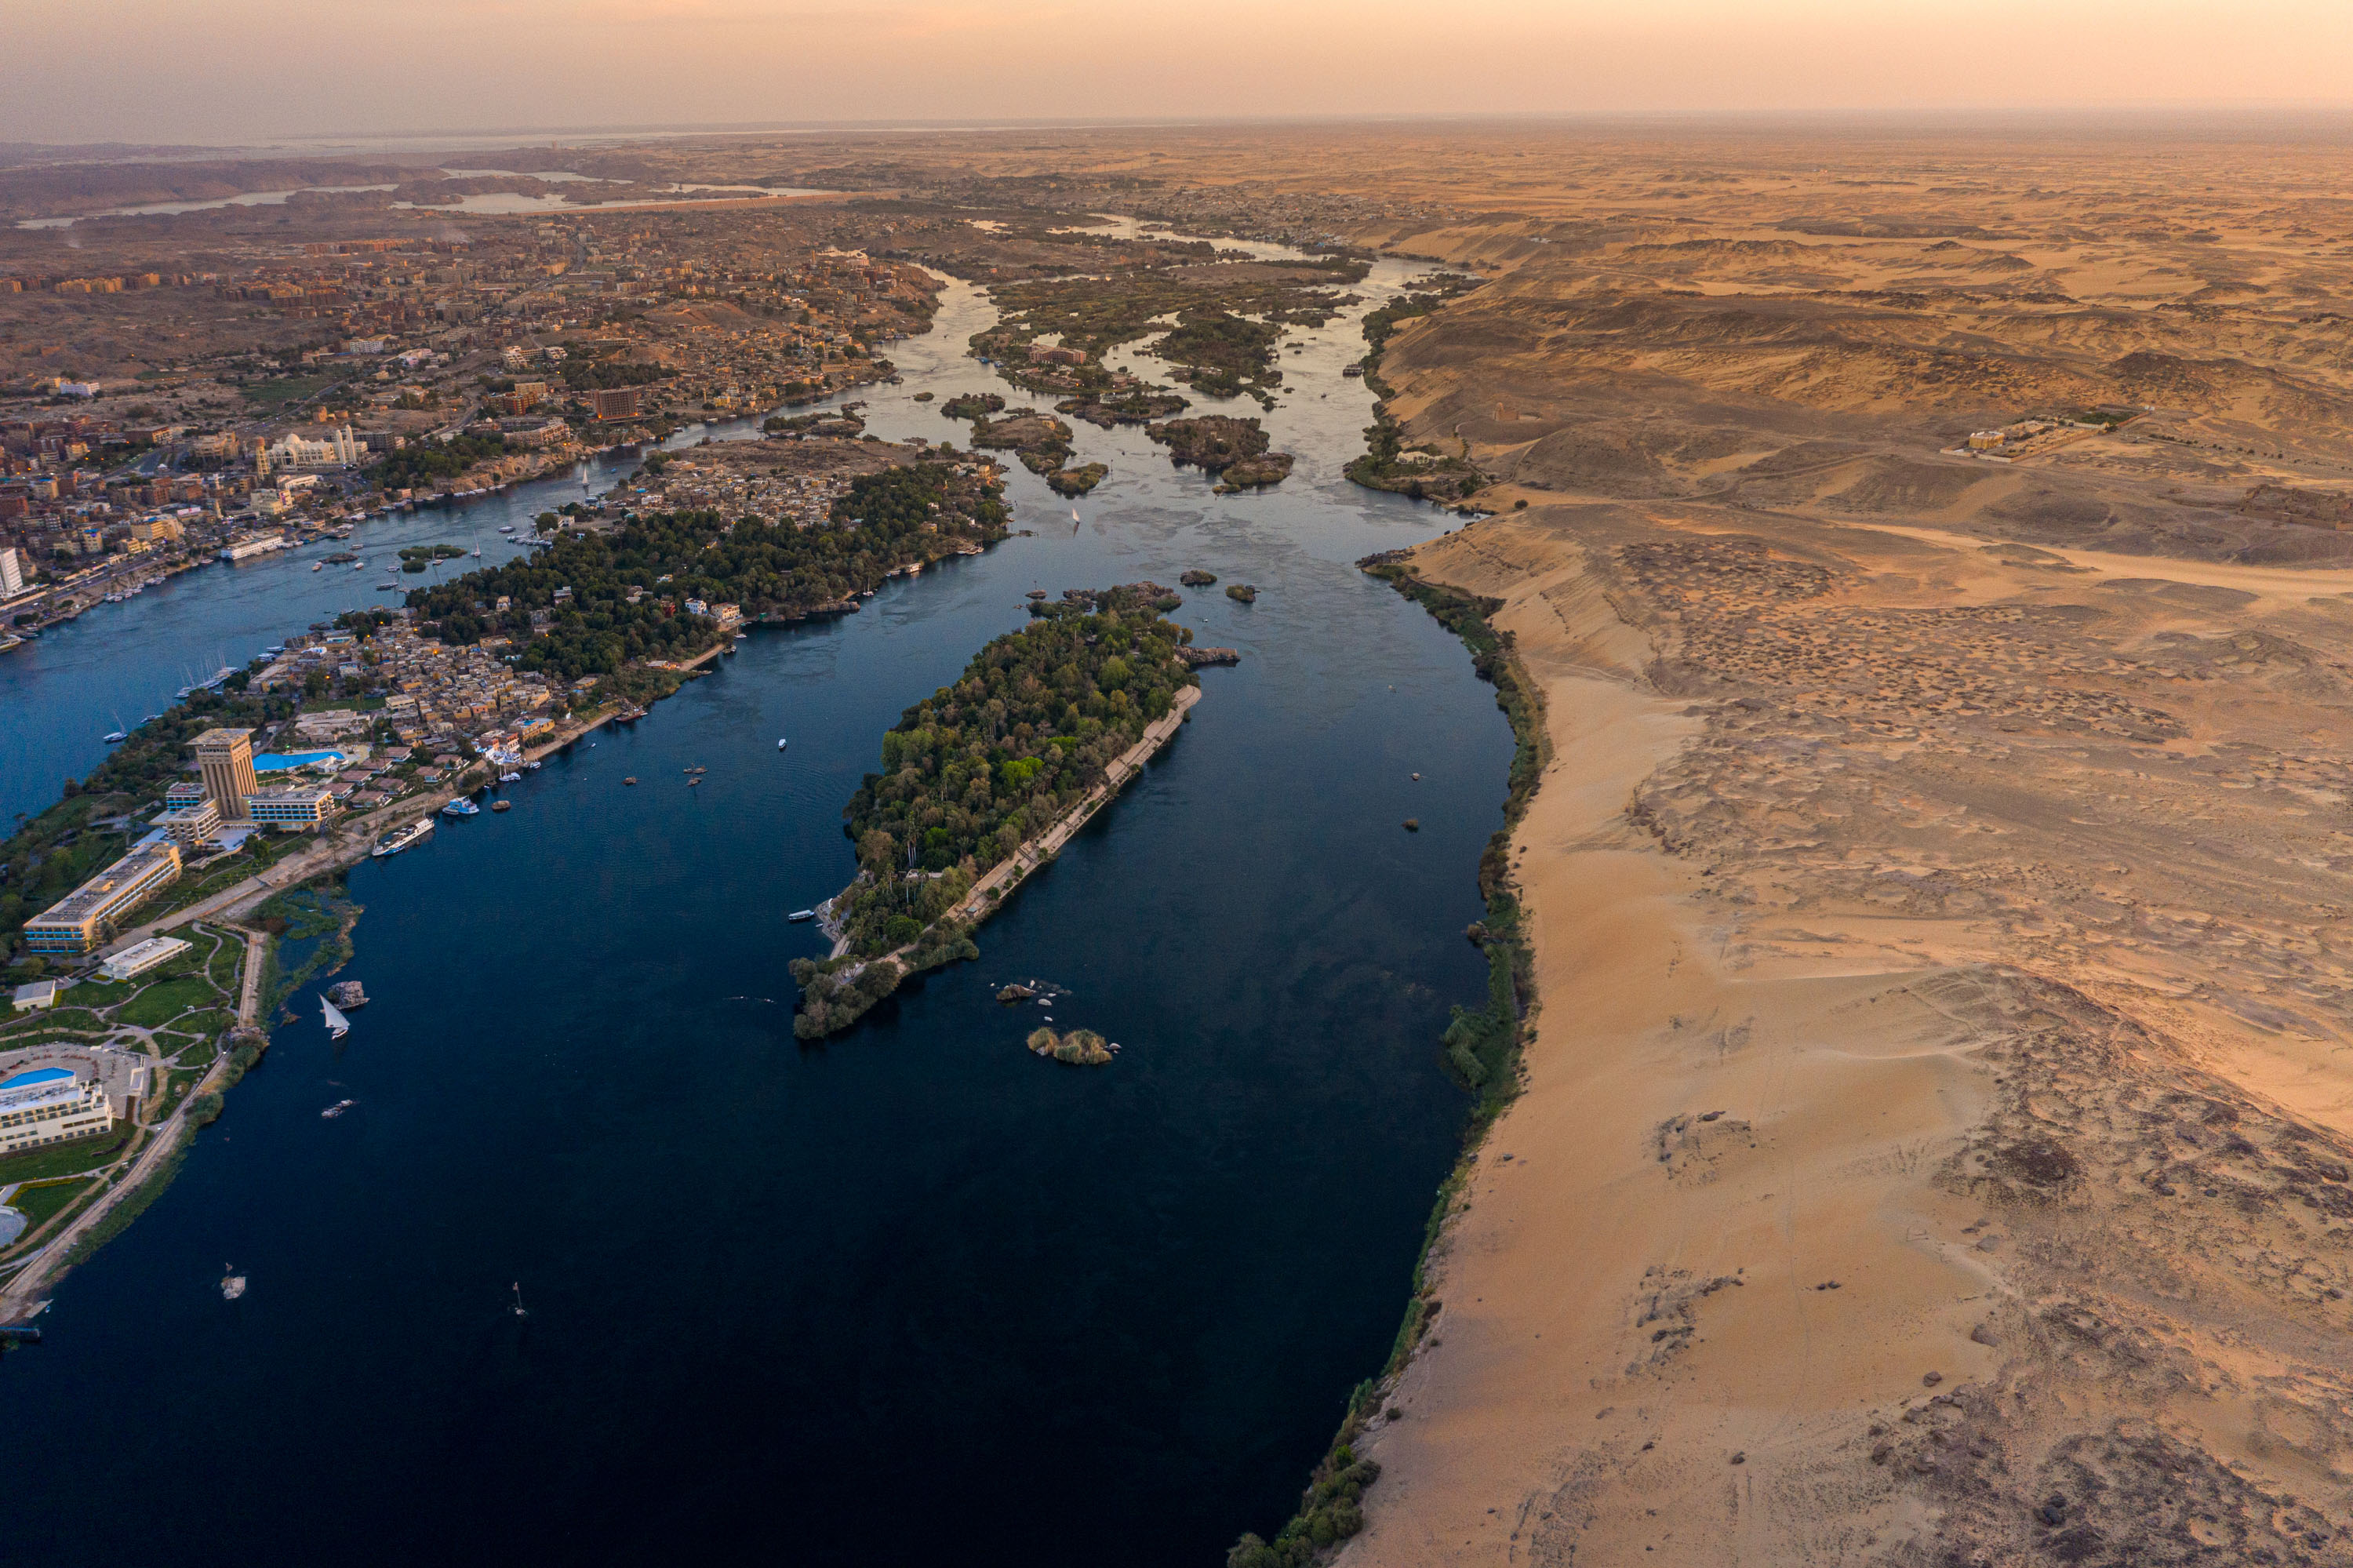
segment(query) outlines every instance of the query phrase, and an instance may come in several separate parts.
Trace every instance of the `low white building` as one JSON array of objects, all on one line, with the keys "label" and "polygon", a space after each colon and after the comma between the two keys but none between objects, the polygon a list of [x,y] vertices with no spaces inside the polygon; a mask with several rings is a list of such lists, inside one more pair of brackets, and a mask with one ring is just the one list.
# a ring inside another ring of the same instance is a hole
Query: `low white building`
[{"label": "low white building", "polygon": [[195,804],[165,810],[153,819],[152,825],[162,830],[172,842],[191,849],[208,843],[215,838],[222,823],[216,805],[200,799]]},{"label": "low white building", "polygon": [[100,964],[100,973],[110,980],[126,980],[159,967],[192,947],[188,941],[168,937],[159,937],[147,939],[110,956]]},{"label": "low white building", "polygon": [[115,1112],[101,1085],[94,1078],[84,1078],[69,1068],[53,1066],[30,1069],[0,1080],[0,1154],[102,1133],[112,1126]]}]

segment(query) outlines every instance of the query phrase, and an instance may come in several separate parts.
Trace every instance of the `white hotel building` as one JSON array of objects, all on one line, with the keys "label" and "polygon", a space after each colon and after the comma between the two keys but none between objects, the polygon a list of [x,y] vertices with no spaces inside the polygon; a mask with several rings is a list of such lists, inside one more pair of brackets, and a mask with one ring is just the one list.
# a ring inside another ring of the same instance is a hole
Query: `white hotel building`
[{"label": "white hotel building", "polygon": [[25,1071],[0,1081],[0,1154],[103,1133],[112,1126],[115,1113],[102,1086],[96,1078],[83,1078],[69,1068],[49,1066]]}]

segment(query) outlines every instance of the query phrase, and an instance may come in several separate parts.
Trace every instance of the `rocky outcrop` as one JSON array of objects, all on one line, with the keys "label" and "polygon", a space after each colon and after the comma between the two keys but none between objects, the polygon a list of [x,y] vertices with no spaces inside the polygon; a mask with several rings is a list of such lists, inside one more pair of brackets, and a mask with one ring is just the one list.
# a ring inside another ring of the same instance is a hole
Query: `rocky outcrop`
[{"label": "rocky outcrop", "polygon": [[1147,437],[1169,448],[1172,461],[1219,471],[1240,461],[1265,453],[1270,442],[1258,419],[1213,415],[1154,423],[1146,427]]},{"label": "rocky outcrop", "polygon": [[1111,1064],[1118,1048],[1094,1032],[1083,1029],[1073,1030],[1067,1034],[1059,1034],[1053,1030],[1040,1027],[1029,1035],[1026,1044],[1032,1053],[1071,1065],[1097,1065]]},{"label": "rocky outcrop", "polygon": [[1213,665],[1234,665],[1240,662],[1240,656],[1238,650],[1221,647],[1199,647],[1187,646],[1176,650],[1176,658],[1188,668],[1198,668]]},{"label": "rocky outcrop", "polygon": [[1218,580],[1215,574],[1200,569],[1189,569],[1180,574],[1180,583],[1187,587],[1205,587],[1214,585]]},{"label": "rocky outcrop", "polygon": [[1092,395],[1067,399],[1056,405],[1056,412],[1110,429],[1120,424],[1145,424],[1180,412],[1188,406],[1187,398],[1174,393],[1136,392],[1109,397]]},{"label": "rocky outcrop", "polygon": [[1243,490],[1269,487],[1279,483],[1291,473],[1295,459],[1291,453],[1274,452],[1234,461],[1223,471],[1222,482],[1217,488],[1218,493],[1233,493]]},{"label": "rocky outcrop", "polygon": [[1108,474],[1108,466],[1100,462],[1091,462],[1073,468],[1060,468],[1043,473],[1044,482],[1057,493],[1068,497],[1082,496],[1091,491]]}]

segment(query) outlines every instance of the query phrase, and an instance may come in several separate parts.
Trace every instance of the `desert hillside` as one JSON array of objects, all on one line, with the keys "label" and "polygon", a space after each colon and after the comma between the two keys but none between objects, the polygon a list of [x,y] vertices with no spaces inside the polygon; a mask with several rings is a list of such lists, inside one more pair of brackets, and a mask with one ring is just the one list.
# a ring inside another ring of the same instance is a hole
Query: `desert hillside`
[{"label": "desert hillside", "polygon": [[2220,154],[2185,147],[2139,160],[2030,158],[1930,171],[1896,154],[1818,151],[1856,185],[1846,201],[1696,155],[1618,169],[1537,214],[1486,215],[1393,241],[1497,269],[1487,286],[1398,335],[1381,367],[1409,440],[1477,462],[1504,510],[1417,551],[1418,571],[1489,595],[1546,698],[1556,759],[1514,848],[1535,935],[1538,1001],[1524,1094],[1490,1139],[1433,1270],[1437,1321],[1366,1447],[1385,1467],[1346,1563],[2352,1563],[2353,1101],[2345,922],[2353,904],[2353,448],[2348,441],[2348,210],[2290,156],[2222,177]]}]

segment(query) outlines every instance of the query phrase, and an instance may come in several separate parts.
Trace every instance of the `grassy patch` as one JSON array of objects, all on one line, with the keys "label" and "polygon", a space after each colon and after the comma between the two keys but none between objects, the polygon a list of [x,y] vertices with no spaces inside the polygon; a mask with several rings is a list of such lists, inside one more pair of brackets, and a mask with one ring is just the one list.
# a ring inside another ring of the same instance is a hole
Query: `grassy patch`
[{"label": "grassy patch", "polygon": [[96,1013],[79,1008],[53,1008],[44,1012],[15,1015],[0,1031],[0,1037],[19,1044],[25,1035],[47,1035],[52,1033],[74,1033],[102,1035],[108,1032],[108,1024]]},{"label": "grassy patch", "polygon": [[24,1214],[27,1221],[26,1236],[74,1202],[90,1189],[90,1178],[78,1179],[47,1183],[19,1190],[9,1204]]},{"label": "grassy patch", "polygon": [[183,1131],[176,1150],[162,1169],[120,1202],[76,1245],[69,1260],[76,1263],[85,1259],[131,1224],[174,1179],[185,1159],[192,1139]]},{"label": "grassy patch", "polygon": [[103,1135],[22,1151],[0,1157],[0,1185],[82,1174],[110,1164],[127,1147],[135,1129],[132,1123],[119,1122]]},{"label": "grassy patch", "polygon": [[191,976],[151,985],[115,1011],[118,1022],[139,1027],[153,1027],[167,1022],[191,1009],[206,1006],[217,1001],[219,993],[207,980]]},{"label": "grassy patch", "polygon": [[270,378],[248,384],[241,390],[243,397],[249,402],[262,408],[274,408],[309,397],[338,382],[342,377],[332,376],[294,376]]},{"label": "grassy patch", "polygon": [[138,988],[129,982],[116,982],[95,980],[85,980],[77,983],[68,994],[76,1008],[98,1011],[118,1004],[134,995]]}]

